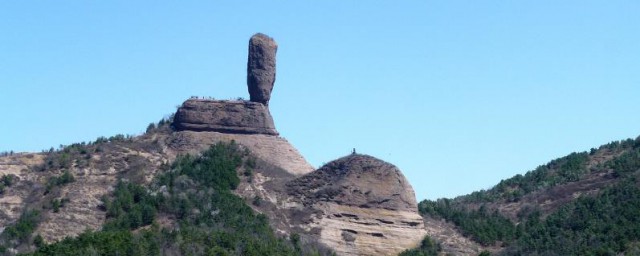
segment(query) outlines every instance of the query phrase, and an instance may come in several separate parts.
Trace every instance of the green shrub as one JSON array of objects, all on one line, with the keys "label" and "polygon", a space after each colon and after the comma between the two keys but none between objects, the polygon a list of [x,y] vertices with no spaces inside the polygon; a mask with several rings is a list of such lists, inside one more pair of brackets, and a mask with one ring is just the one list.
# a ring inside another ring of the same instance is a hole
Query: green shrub
[{"label": "green shrub", "polygon": [[399,255],[402,256],[437,256],[442,250],[441,245],[427,235],[423,239],[421,243],[420,247],[414,249],[406,250]]},{"label": "green shrub", "polygon": [[45,245],[45,242],[43,238],[40,234],[39,234],[35,236],[33,240],[33,244],[37,247],[41,247]]},{"label": "green shrub", "polygon": [[75,181],[75,177],[67,170],[65,170],[62,175],[58,176],[52,177],[48,180],[47,185],[45,190],[45,194],[48,194],[53,188],[57,187],[62,186]]},{"label": "green shrub", "polygon": [[455,206],[450,199],[440,199],[436,201],[425,200],[419,203],[418,207],[421,214],[426,215],[443,218],[456,224],[461,230],[464,235],[469,236],[473,240],[484,245],[492,245],[499,241],[508,241],[514,239],[516,235],[516,228],[515,224],[505,217],[501,215],[496,211],[492,212],[488,212],[485,207],[481,207],[477,210],[468,210],[464,208]]},{"label": "green shrub", "polygon": [[23,242],[28,240],[35,229],[36,229],[39,222],[40,212],[35,210],[27,210],[21,215],[17,222],[10,226],[6,227],[2,235],[9,239],[9,240],[16,239]]},{"label": "green shrub", "polygon": [[523,255],[536,254],[577,255],[618,255],[626,250],[631,242],[640,240],[640,192],[640,188],[633,177],[604,190],[595,197],[581,197],[576,201],[564,206],[543,220],[537,215],[530,216],[520,227],[522,234],[506,252],[510,254],[519,254]]},{"label": "green shrub", "polygon": [[107,217],[109,218],[104,228],[105,230],[118,231],[134,229],[139,227],[148,225],[152,223],[157,213],[157,207],[156,198],[147,193],[146,189],[139,185],[121,181],[119,181],[114,191],[114,199],[109,201],[104,202]]},{"label": "green shrub", "polygon": [[[154,184],[148,189],[136,184],[122,181],[118,182],[112,196],[103,198],[107,221],[100,232],[86,232],[75,238],[67,238],[59,242],[40,247],[33,255],[158,255],[162,254],[183,255],[319,255],[319,250],[300,245],[300,239],[286,240],[275,236],[265,216],[254,212],[241,198],[232,193],[239,183],[237,171],[243,164],[244,152],[234,143],[220,143],[213,146],[199,157],[185,156],[178,157],[170,169],[157,176]],[[154,224],[158,215],[166,216],[176,221],[177,229],[160,228]]]},{"label": "green shrub", "polygon": [[2,175],[0,178],[0,194],[4,193],[5,189],[8,187],[12,186],[14,183],[14,176],[12,175]]}]

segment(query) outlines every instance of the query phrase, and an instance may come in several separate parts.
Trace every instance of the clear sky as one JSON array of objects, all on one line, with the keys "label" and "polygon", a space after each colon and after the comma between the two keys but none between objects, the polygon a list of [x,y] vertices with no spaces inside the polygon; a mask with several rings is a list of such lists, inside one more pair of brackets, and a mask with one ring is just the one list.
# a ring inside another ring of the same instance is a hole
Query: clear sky
[{"label": "clear sky", "polygon": [[640,1],[470,1],[51,1],[0,1],[0,109],[0,150],[35,151],[116,134],[141,134],[148,125],[175,111],[175,107],[192,95],[229,99],[249,96],[246,87],[247,41],[252,34],[263,31],[278,41],[277,78],[270,106],[278,130],[316,167],[350,152],[354,148],[397,165],[410,180],[419,199],[456,196],[489,187],[502,180],[574,151],[583,151],[611,141],[640,136]]}]

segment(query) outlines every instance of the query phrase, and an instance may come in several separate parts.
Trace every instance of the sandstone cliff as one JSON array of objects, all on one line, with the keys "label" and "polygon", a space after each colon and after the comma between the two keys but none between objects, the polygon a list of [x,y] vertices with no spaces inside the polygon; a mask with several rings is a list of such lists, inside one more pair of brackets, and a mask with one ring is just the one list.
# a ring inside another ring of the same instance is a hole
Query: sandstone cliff
[{"label": "sandstone cliff", "polygon": [[271,115],[268,108],[261,103],[248,101],[225,101],[194,99],[189,99],[183,103],[176,113],[174,123],[175,128],[179,130],[204,131],[210,131],[237,134],[259,134],[278,135]]},{"label": "sandstone cliff", "polygon": [[293,204],[293,212],[303,216],[298,226],[308,232],[341,255],[395,255],[406,249],[417,246],[426,233],[422,218],[418,213],[414,192],[410,184],[396,167],[383,161],[367,155],[353,154],[331,162],[311,173],[287,183],[287,191]]}]

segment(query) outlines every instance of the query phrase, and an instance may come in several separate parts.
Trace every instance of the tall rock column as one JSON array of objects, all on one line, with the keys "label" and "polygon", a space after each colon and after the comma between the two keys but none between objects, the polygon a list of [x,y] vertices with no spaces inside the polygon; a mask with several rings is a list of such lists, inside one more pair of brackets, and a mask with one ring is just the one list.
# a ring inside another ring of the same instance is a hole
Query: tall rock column
[{"label": "tall rock column", "polygon": [[277,44],[273,39],[266,35],[261,33],[257,33],[250,38],[249,45],[247,71],[247,83],[251,101],[261,103],[268,105],[275,80],[276,72],[276,60]]}]

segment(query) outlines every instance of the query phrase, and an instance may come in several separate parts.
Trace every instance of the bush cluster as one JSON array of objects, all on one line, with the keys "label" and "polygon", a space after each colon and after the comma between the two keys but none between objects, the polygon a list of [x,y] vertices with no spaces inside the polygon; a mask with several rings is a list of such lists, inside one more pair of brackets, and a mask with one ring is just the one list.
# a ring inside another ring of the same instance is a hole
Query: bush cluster
[{"label": "bush cluster", "polygon": [[[140,185],[124,181],[118,182],[112,196],[104,198],[103,208],[107,215],[107,220],[101,231],[84,233],[76,238],[68,238],[56,243],[41,246],[32,255],[177,255],[319,255],[325,252],[310,246],[300,246],[300,237],[292,236],[291,241],[275,235],[264,215],[255,213],[242,199],[231,192],[239,185],[238,171],[246,164],[247,152],[234,143],[221,143],[214,145],[197,157],[187,155],[178,157],[168,170],[158,176],[152,186],[148,189]],[[157,221],[159,216],[172,220],[174,227],[162,226]]]},{"label": "bush cluster", "polygon": [[[454,199],[424,200],[418,205],[421,214],[444,219],[458,225],[463,234],[484,245],[495,245],[499,242],[506,247],[500,254],[507,255],[640,255],[640,188],[640,139],[636,139],[610,143],[588,153],[574,153],[554,161],[531,172],[503,181],[491,190],[476,192],[470,195]],[[611,171],[618,180],[615,184],[605,188],[595,195],[585,195],[545,216],[537,209],[523,209],[519,215],[520,220],[517,224],[496,212],[489,212],[482,205],[478,209],[467,207],[467,203],[496,202],[506,199],[516,191],[520,191],[519,196],[547,187],[578,180],[589,171],[586,166],[590,156],[597,154],[599,149],[618,154],[612,159],[596,168],[600,170]]]},{"label": "bush cluster", "polygon": [[14,182],[14,176],[12,175],[2,175],[0,178],[0,194],[3,194],[5,189],[6,188],[12,186]]}]

